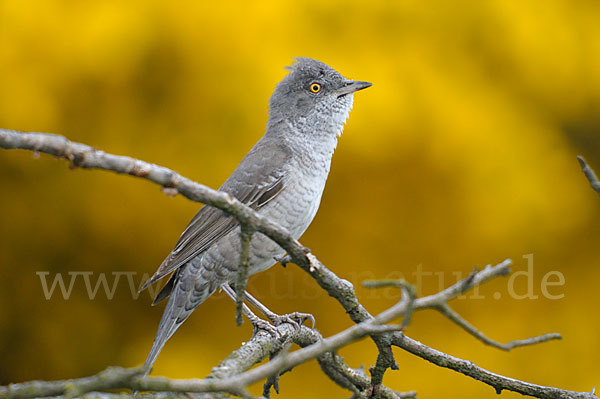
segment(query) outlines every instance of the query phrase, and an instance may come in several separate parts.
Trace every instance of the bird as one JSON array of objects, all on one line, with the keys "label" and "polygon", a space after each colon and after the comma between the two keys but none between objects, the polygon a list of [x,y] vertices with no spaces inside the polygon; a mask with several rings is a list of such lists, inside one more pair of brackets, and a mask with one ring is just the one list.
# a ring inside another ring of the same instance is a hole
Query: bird
[{"label": "bird", "polygon": [[[292,65],[286,67],[288,74],[277,84],[269,101],[269,110],[265,133],[242,160],[232,174],[218,190],[231,195],[260,214],[276,222],[297,239],[304,233],[317,213],[330,168],[333,153],[353,105],[353,94],[372,85],[368,82],[347,79],[325,63],[306,57],[297,57]],[[235,295],[231,286],[236,280],[241,254],[240,226],[236,219],[218,208],[204,205],[196,214],[181,235],[174,248],[141,290],[170,274],[170,278],[155,298],[153,305],[169,297],[152,346],[143,368],[149,373],[164,345],[196,308],[221,287],[230,296]],[[252,237],[249,248],[248,275],[270,269],[285,252],[280,246],[258,231]],[[245,297],[256,301],[250,294]]]}]

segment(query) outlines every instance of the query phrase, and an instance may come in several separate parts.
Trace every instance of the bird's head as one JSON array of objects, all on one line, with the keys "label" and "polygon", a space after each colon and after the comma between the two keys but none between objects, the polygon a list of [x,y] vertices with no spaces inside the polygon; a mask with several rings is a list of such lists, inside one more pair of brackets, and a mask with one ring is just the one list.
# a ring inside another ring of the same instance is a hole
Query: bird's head
[{"label": "bird's head", "polygon": [[287,68],[290,72],[276,87],[274,92],[270,99],[269,124],[284,122],[289,123],[300,131],[319,132],[326,134],[333,133],[339,135],[352,107],[354,92],[372,86],[369,82],[349,80],[324,63],[306,57],[297,57],[295,63]]}]

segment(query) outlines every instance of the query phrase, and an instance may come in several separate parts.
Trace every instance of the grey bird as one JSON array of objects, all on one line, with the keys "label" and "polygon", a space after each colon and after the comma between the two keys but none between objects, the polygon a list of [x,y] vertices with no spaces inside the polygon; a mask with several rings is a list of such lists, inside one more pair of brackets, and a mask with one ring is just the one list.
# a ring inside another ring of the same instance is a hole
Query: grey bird
[{"label": "grey bird", "polygon": [[[269,101],[269,116],[264,136],[258,141],[219,190],[230,194],[248,206],[287,229],[294,238],[298,239],[310,225],[318,209],[329,171],[333,152],[353,104],[353,92],[372,86],[367,82],[349,80],[324,63],[309,58],[299,57],[295,63],[287,68],[290,72],[276,87]],[[149,372],[164,344],[199,305],[221,287],[232,297],[231,285],[236,279],[241,253],[240,228],[235,219],[217,208],[203,206],[182,234],[173,250],[143,288],[174,272],[170,279],[154,300],[154,304],[169,297],[153,345],[144,366]],[[268,269],[276,263],[276,258],[285,254],[284,250],[263,234],[255,233],[250,243],[248,267],[249,275]]]}]

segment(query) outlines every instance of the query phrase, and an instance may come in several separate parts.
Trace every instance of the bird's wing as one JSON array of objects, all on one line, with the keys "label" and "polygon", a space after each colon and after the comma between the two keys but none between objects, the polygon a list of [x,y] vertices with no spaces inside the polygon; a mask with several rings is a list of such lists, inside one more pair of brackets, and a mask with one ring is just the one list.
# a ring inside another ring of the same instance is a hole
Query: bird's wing
[{"label": "bird's wing", "polygon": [[[255,210],[260,209],[284,190],[286,184],[285,173],[285,167],[289,161],[291,153],[288,147],[281,144],[272,144],[264,143],[262,139],[246,156],[234,172],[219,190],[229,193],[241,202]],[[212,244],[235,228],[238,224],[236,219],[217,208],[209,206],[203,206],[185,229],[173,250],[163,262],[155,274],[145,283],[142,290],[171,272],[177,269],[209,248]],[[161,300],[157,297],[156,301]]]}]

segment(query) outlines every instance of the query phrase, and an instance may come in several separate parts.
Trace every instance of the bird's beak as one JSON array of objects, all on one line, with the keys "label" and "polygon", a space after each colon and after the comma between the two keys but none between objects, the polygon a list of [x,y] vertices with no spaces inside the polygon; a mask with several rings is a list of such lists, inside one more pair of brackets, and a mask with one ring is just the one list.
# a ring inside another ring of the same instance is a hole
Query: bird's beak
[{"label": "bird's beak", "polygon": [[365,89],[373,85],[372,84],[372,83],[364,81],[347,81],[344,86],[337,90],[336,93],[338,98],[342,97],[348,94],[353,93],[357,91]]}]

